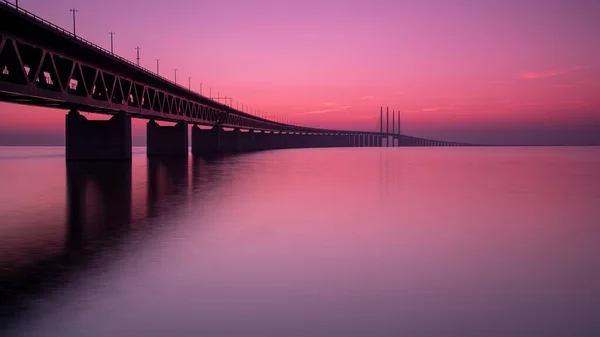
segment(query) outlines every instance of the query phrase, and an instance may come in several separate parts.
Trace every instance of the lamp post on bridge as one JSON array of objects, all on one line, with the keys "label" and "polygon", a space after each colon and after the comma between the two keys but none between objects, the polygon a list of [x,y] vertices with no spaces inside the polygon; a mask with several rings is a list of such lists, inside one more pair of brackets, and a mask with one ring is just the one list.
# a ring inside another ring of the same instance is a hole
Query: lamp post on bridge
[{"label": "lamp post on bridge", "polygon": [[156,59],[156,73],[158,77],[159,74],[159,63],[160,59]]},{"label": "lamp post on bridge", "polygon": [[140,60],[139,53],[140,48],[139,46],[135,48],[137,52],[137,65],[139,68],[140,64]]},{"label": "lamp post on bridge", "polygon": [[200,95],[202,95],[202,87],[203,83],[201,81],[200,86]]},{"label": "lamp post on bridge", "polygon": [[191,77],[188,77],[188,90],[191,91]]},{"label": "lamp post on bridge", "polygon": [[78,10],[74,8],[70,9],[70,10],[73,14],[73,34],[76,38],[76,12],[78,12]]},{"label": "lamp post on bridge", "polygon": [[111,49],[111,54],[114,54],[113,49],[113,36],[115,33],[111,31],[112,32],[109,32],[111,39],[110,37],[111,41],[110,39],[111,43],[110,42]]},{"label": "lamp post on bridge", "polygon": [[176,74],[177,76],[177,70],[179,70],[175,68],[174,71],[174,83],[177,84],[177,78]]}]

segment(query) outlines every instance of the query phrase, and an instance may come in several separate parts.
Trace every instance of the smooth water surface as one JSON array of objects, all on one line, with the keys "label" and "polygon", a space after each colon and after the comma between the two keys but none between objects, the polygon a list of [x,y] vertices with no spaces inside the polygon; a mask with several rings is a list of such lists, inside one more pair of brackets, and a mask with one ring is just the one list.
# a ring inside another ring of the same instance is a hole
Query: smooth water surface
[{"label": "smooth water surface", "polygon": [[383,148],[313,149],[270,151],[208,159],[171,160],[147,159],[143,148],[135,148],[132,163],[65,164],[62,148],[0,148],[0,336],[435,336],[600,336],[600,148],[506,148]]}]

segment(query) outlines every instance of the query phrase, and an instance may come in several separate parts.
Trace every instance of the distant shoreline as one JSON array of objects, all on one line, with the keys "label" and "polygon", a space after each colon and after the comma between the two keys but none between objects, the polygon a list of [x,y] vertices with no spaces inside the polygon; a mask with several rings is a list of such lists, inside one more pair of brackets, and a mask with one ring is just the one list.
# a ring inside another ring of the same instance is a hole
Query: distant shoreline
[{"label": "distant shoreline", "polygon": [[[458,146],[459,147],[596,147],[600,146],[600,144],[522,144],[518,145],[510,144],[501,145],[493,144],[488,144],[484,145],[480,145]],[[0,147],[64,147],[64,144],[58,145],[41,144],[39,145],[18,145],[10,144],[6,145],[4,144],[0,144]],[[132,147],[146,147],[145,143],[144,145],[132,145]],[[426,145],[422,147],[427,147]]]}]

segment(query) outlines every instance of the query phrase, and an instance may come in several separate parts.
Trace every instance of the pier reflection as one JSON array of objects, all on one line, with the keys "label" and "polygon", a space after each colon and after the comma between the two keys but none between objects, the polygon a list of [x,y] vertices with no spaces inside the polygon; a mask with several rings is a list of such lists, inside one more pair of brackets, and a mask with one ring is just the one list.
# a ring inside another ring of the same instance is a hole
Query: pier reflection
[{"label": "pier reflection", "polygon": [[86,243],[107,239],[125,232],[131,221],[132,195],[132,163],[114,162],[103,162],[99,163],[77,162],[75,163],[67,163],[67,235],[65,248],[67,253],[77,252],[85,249]]},{"label": "pier reflection", "polygon": [[[132,230],[149,230],[157,224],[152,218],[179,212],[186,203],[190,190],[189,185],[190,178],[189,161],[185,159],[148,159],[146,163],[132,167],[132,162],[68,162],[65,167],[66,181],[39,180],[31,183],[54,190],[61,189],[66,190],[66,199],[61,200],[52,195],[43,195],[34,200],[27,200],[29,209],[34,210],[42,205],[51,204],[51,212],[45,215],[43,225],[37,219],[34,227],[28,214],[21,214],[17,217],[11,217],[10,227],[18,231],[18,237],[0,234],[0,332],[6,326],[16,322],[22,312],[31,308],[32,301],[45,297],[64,286],[83,273],[111,262],[109,251],[116,249],[122,250]],[[132,216],[134,208],[146,209],[141,215]]]}]

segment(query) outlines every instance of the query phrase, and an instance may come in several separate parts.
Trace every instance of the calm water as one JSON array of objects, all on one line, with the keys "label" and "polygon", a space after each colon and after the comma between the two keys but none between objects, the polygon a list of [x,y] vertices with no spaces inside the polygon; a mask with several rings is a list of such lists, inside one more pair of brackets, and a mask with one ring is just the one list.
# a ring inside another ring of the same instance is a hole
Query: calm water
[{"label": "calm water", "polygon": [[135,148],[132,164],[65,164],[62,148],[0,148],[0,336],[401,336],[600,336],[600,148],[392,148],[324,149],[272,151],[206,160],[191,158],[187,161],[147,160],[143,148]]}]

